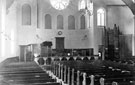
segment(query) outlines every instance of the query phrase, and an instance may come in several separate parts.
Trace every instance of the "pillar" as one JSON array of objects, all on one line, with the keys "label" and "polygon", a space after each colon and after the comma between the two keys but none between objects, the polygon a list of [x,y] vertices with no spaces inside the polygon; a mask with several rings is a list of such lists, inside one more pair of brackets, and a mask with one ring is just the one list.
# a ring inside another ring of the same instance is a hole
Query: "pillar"
[{"label": "pillar", "polygon": [[71,81],[71,85],[74,85],[74,69],[72,69],[72,76]]},{"label": "pillar", "polygon": [[104,85],[104,81],[105,79],[104,78],[100,78],[100,85]]},{"label": "pillar", "polygon": [[86,85],[86,73],[83,73],[83,78],[82,85]]},{"label": "pillar", "polygon": [[67,80],[67,68],[68,67],[64,66],[64,81],[66,84]]},{"label": "pillar", "polygon": [[58,76],[60,79],[61,71],[61,66],[59,62],[58,69],[59,73],[58,71]]},{"label": "pillar", "polygon": [[77,71],[77,85],[80,85],[80,71]]},{"label": "pillar", "polygon": [[61,78],[63,81],[63,65],[61,65]]},{"label": "pillar", "polygon": [[92,75],[90,76],[91,82],[91,84],[89,85],[94,85],[94,75]]},{"label": "pillar", "polygon": [[116,82],[112,82],[112,85],[118,85],[118,83]]},{"label": "pillar", "polygon": [[57,62],[55,65],[55,74],[58,78],[58,73]]},{"label": "pillar", "polygon": [[68,81],[67,79],[68,85],[70,85],[70,67],[68,67]]},{"label": "pillar", "polygon": [[0,55],[1,57],[0,62],[4,60],[5,58],[6,60],[5,55],[5,45],[6,47],[5,42],[5,30],[6,26],[5,28],[6,18],[6,0],[0,0]]},{"label": "pillar", "polygon": [[132,48],[133,46],[132,51],[132,56],[135,56],[135,14],[134,16],[134,29],[133,38],[133,42],[132,43],[133,45]]},{"label": "pillar", "polygon": [[54,75],[56,75],[56,64],[55,63],[57,62],[52,62],[52,64],[54,68],[52,68],[53,70]]}]

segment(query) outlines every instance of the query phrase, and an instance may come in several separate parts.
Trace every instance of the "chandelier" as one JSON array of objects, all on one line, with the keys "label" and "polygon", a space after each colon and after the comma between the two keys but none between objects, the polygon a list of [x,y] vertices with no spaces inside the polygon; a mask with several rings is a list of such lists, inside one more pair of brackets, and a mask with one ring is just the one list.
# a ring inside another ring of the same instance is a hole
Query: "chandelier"
[{"label": "chandelier", "polygon": [[92,0],[81,0],[79,10],[80,11],[85,14],[87,14],[91,16],[92,14],[93,16],[93,4]]}]

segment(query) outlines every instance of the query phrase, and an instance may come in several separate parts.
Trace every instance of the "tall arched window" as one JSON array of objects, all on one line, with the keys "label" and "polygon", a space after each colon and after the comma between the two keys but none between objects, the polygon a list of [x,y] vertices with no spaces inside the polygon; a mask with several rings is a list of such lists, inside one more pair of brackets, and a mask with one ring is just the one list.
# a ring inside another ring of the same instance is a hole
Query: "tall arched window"
[{"label": "tall arched window", "polygon": [[69,15],[71,16],[68,16],[68,29],[70,30],[74,30],[75,28],[75,17],[73,15]]},{"label": "tall arched window", "polygon": [[46,14],[45,17],[45,29],[52,29],[52,22],[51,15],[50,14]]},{"label": "tall arched window", "polygon": [[86,4],[85,0],[80,0],[79,3],[79,7],[78,5],[80,11],[80,9],[85,9],[86,5]]},{"label": "tall arched window", "polygon": [[97,10],[97,25],[100,26],[105,26],[105,10],[101,8]]},{"label": "tall arched window", "polygon": [[57,18],[57,29],[63,29],[63,16],[62,15],[58,15]]},{"label": "tall arched window", "polygon": [[24,4],[22,7],[22,25],[31,25],[31,6],[28,4]]},{"label": "tall arched window", "polygon": [[81,29],[85,29],[85,16],[83,14],[80,19],[80,21]]}]

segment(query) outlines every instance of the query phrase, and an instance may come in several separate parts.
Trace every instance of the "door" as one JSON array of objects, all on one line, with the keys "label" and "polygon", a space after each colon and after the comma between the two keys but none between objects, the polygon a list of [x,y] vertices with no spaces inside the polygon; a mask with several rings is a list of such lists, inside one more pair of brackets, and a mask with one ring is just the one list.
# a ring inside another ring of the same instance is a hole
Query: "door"
[{"label": "door", "polygon": [[64,37],[56,37],[56,50],[58,54],[62,54],[64,50]]}]

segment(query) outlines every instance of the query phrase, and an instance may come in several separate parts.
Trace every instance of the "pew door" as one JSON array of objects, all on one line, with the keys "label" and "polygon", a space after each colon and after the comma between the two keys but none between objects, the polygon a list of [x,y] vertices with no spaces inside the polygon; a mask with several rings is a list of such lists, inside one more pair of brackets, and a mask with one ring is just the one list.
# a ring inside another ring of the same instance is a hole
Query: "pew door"
[{"label": "pew door", "polygon": [[20,52],[19,61],[22,62],[26,61],[26,50],[27,46],[25,45],[21,45],[20,48]]}]

